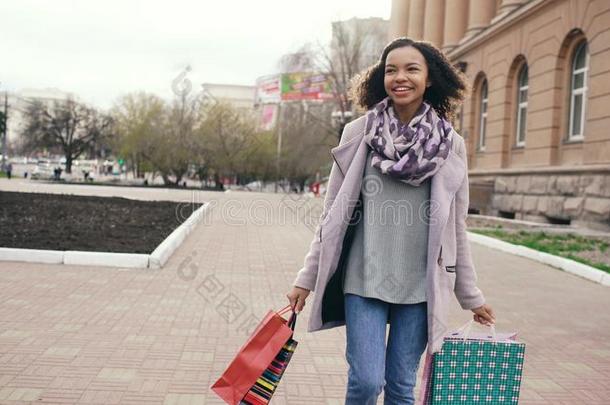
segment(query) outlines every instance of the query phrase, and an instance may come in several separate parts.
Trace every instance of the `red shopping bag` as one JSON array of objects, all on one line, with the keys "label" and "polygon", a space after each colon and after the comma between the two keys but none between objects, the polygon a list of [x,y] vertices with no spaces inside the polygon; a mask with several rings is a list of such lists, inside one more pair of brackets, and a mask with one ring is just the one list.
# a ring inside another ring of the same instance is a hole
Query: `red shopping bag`
[{"label": "red shopping bag", "polygon": [[[289,325],[289,321],[280,316],[292,307],[289,305],[278,312],[270,310],[238,352],[233,360],[221,376],[210,388],[221,398],[229,404],[238,405],[251,388],[280,352],[293,334],[293,330]],[[291,324],[296,314],[294,310],[290,322]]]}]

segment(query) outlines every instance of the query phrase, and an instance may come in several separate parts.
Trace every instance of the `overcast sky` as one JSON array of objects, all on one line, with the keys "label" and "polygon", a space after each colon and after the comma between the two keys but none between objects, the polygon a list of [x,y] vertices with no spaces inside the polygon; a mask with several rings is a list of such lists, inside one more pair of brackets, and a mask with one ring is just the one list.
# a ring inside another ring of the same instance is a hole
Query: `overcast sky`
[{"label": "overcast sky", "polygon": [[109,107],[119,95],[132,91],[145,90],[167,98],[171,97],[171,82],[188,64],[193,68],[189,76],[194,85],[204,82],[252,85],[257,77],[275,72],[279,56],[298,49],[305,42],[318,40],[327,42],[330,37],[330,24],[333,20],[373,16],[389,19],[391,0],[312,0],[302,1],[278,0],[208,0],[137,1],[133,0],[67,1],[0,0],[0,50],[0,90],[14,90],[52,87],[75,93],[84,100],[101,107]]}]

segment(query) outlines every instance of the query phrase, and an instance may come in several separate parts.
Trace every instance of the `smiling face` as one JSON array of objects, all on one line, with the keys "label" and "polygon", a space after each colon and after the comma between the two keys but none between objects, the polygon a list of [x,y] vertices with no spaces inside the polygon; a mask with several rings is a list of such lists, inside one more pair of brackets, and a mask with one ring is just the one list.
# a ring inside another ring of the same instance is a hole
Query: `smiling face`
[{"label": "smiling face", "polygon": [[430,84],[428,77],[428,67],[425,59],[421,52],[412,46],[407,46],[394,49],[388,53],[385,63],[384,82],[384,87],[386,92],[393,102],[397,111],[412,111],[413,114],[421,103],[426,89]]}]

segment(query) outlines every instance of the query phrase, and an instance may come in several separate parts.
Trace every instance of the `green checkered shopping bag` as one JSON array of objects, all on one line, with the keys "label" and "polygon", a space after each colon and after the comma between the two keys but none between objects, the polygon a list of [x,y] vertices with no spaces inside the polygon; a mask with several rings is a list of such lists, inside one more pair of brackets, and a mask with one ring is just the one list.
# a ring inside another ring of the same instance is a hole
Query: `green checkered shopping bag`
[{"label": "green checkered shopping bag", "polygon": [[497,335],[493,326],[491,335],[477,334],[471,336],[470,329],[474,321],[471,321],[455,332],[445,337],[442,349],[433,355],[429,366],[424,369],[425,378],[424,403],[432,405],[475,404],[518,404],[526,344],[515,340],[516,333]]}]

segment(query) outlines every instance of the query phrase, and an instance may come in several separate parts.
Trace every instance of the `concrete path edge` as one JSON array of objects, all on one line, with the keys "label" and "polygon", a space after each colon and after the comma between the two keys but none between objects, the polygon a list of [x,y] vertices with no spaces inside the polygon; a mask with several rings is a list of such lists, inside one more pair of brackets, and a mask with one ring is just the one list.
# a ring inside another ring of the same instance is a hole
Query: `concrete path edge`
[{"label": "concrete path edge", "polygon": [[210,203],[206,202],[201,207],[196,210],[177,228],[173,232],[150,254],[148,267],[153,268],[162,268],[174,252],[192,231],[204,216],[205,211],[209,208]]},{"label": "concrete path edge", "polygon": [[520,245],[517,245],[487,236],[468,231],[468,239],[473,242],[483,245],[487,247],[528,258],[554,267],[605,286],[610,286],[610,274],[585,264],[569,259],[553,255]]}]

